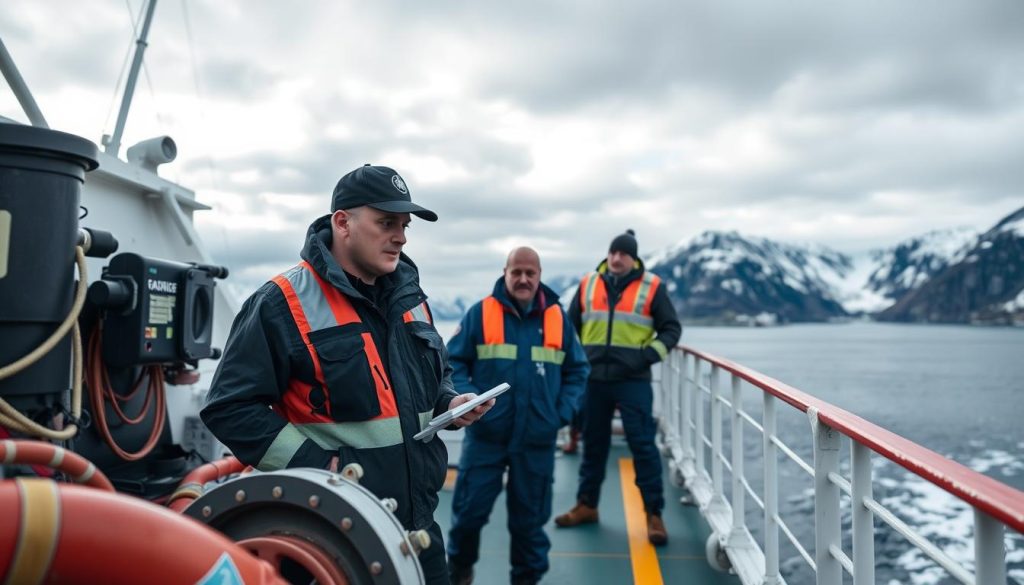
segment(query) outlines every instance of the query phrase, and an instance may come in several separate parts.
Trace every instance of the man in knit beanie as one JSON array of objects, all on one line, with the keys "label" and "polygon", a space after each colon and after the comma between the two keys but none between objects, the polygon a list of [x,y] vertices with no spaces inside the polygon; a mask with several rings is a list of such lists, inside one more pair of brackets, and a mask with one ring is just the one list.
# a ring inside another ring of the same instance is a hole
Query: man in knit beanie
[{"label": "man in knit beanie", "polygon": [[612,418],[616,407],[620,412],[623,426],[634,460],[637,485],[641,493],[647,517],[648,540],[659,546],[667,542],[667,534],[661,515],[664,504],[661,459],[655,443],[656,425],[652,414],[653,396],[650,366],[661,361],[678,342],[682,329],[675,310],[659,277],[645,270],[632,229],[612,239],[607,256],[594,271],[583,278],[568,313],[579,334],[592,368],[582,406],[583,448],[576,507],[555,519],[557,527],[568,527],[598,522],[598,502],[610,448]]},{"label": "man in knit beanie", "polygon": [[628,228],[626,232],[615,237],[611,242],[609,249],[609,253],[620,252],[629,256],[631,260],[635,260],[639,257],[637,250],[638,246],[634,230]]},{"label": "man in knit beanie", "polygon": [[[634,229],[627,229],[625,233],[616,236],[611,242],[609,248],[609,255],[606,261],[609,265],[609,271],[613,280],[617,279],[616,274],[626,275],[638,257],[637,246]],[[583,415],[582,410],[573,420],[569,430],[569,438],[562,447],[563,452],[567,454],[575,454],[578,449],[578,442],[583,426]]]}]

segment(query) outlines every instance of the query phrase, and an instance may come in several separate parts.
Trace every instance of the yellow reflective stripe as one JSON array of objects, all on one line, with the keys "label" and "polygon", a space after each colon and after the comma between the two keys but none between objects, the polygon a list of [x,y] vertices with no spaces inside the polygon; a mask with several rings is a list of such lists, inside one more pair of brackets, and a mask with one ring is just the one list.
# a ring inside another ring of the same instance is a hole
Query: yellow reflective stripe
[{"label": "yellow reflective stripe", "polygon": [[648,295],[652,287],[654,275],[648,272],[644,272],[634,304],[632,311],[634,314],[638,314],[642,313]]},{"label": "yellow reflective stripe", "polygon": [[510,344],[491,344],[487,345],[476,345],[477,355],[477,359],[481,360],[486,359],[508,359],[515,360],[517,357],[517,346]]},{"label": "yellow reflective stripe", "polygon": [[533,346],[531,348],[531,360],[535,362],[545,362],[560,365],[565,361],[565,352],[560,350],[556,350],[552,348]]},{"label": "yellow reflective stripe", "polygon": [[621,347],[642,348],[649,344],[654,335],[654,329],[647,325],[638,324],[623,322],[617,320],[613,323],[611,337],[611,345]]},{"label": "yellow reflective stripe", "polygon": [[427,426],[429,422],[433,417],[433,410],[417,413],[418,418],[419,422],[419,429],[422,430]]},{"label": "yellow reflective stripe", "polygon": [[591,273],[588,277],[586,284],[585,294],[582,298],[586,299],[586,308],[588,313],[592,309],[594,302],[593,297],[597,282],[601,277],[595,273]]},{"label": "yellow reflective stripe", "polygon": [[594,320],[596,321],[584,322],[581,329],[581,342],[585,345],[604,345],[608,337],[608,325],[607,320]]},{"label": "yellow reflective stripe", "polygon": [[20,497],[21,508],[20,512],[21,520],[16,547],[6,582],[13,584],[31,584],[42,583],[48,572],[56,549],[61,517],[60,499],[56,484],[52,480],[19,478],[15,480]]},{"label": "yellow reflective stripe", "polygon": [[653,341],[648,345],[653,348],[659,355],[663,359],[665,359],[668,353],[668,350],[664,343],[657,339]]},{"label": "yellow reflective stripe", "polygon": [[260,471],[269,471],[285,469],[307,437],[294,425],[290,423],[283,427],[256,466]]},{"label": "yellow reflective stripe", "polygon": [[296,425],[299,431],[325,449],[334,450],[341,446],[345,446],[360,449],[386,447],[403,443],[403,436],[399,417],[393,416],[388,418],[349,422],[331,423],[308,423]]}]

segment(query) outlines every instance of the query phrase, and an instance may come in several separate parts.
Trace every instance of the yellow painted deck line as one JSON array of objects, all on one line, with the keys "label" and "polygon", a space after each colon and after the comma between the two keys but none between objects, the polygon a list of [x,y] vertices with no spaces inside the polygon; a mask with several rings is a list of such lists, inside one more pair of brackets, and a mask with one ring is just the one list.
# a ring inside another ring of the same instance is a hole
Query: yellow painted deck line
[{"label": "yellow painted deck line", "polygon": [[619,463],[621,484],[634,580],[635,585],[663,585],[663,580],[656,552],[653,545],[647,539],[646,516],[641,495],[635,484],[635,472],[632,458],[620,458]]}]

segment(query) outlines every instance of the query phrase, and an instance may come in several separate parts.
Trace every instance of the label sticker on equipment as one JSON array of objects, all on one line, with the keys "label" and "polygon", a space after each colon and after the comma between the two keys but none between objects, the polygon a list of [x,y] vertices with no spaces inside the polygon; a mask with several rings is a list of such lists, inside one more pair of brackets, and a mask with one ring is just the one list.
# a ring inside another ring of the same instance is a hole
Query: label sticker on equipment
[{"label": "label sticker on equipment", "polygon": [[151,294],[150,297],[148,321],[149,325],[166,325],[172,323],[174,318],[175,296],[163,294]]},{"label": "label sticker on equipment", "polygon": [[230,557],[227,553],[223,553],[208,573],[198,580],[195,585],[245,585],[237,568]]},{"label": "label sticker on equipment", "polygon": [[6,276],[8,269],[8,261],[10,246],[11,222],[11,215],[9,211],[4,210],[0,210],[0,280]]}]

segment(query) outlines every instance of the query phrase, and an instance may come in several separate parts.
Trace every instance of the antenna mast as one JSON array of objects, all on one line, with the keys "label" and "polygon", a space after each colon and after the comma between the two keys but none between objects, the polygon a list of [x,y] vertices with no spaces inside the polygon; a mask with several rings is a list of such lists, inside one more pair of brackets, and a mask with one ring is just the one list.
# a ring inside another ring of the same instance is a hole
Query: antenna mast
[{"label": "antenna mast", "polygon": [[150,0],[147,7],[147,11],[140,35],[136,42],[136,49],[127,80],[118,116],[113,135],[104,141],[106,153],[116,157],[120,146],[122,136],[131,102],[134,94],[136,82],[141,68],[144,53],[147,46],[148,33],[155,9],[156,0]]}]

